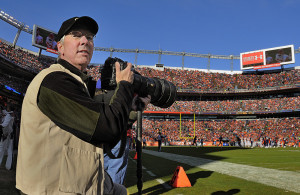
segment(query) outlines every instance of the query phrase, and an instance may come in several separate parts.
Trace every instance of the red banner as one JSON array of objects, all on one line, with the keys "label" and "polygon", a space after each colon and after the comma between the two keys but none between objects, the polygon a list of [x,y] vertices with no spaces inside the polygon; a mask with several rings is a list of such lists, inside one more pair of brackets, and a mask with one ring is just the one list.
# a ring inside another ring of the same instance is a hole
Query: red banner
[{"label": "red banner", "polygon": [[53,49],[47,48],[46,52],[47,51],[55,54],[58,54],[58,51]]}]

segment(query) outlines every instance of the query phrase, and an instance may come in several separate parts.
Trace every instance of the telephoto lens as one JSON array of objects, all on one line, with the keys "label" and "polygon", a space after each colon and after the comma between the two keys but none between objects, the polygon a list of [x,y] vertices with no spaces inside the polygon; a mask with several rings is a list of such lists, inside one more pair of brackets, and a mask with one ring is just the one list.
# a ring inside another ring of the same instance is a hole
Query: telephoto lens
[{"label": "telephoto lens", "polygon": [[[136,93],[141,97],[147,97],[149,94],[151,97],[151,103],[156,106],[163,108],[167,108],[171,106],[175,101],[177,93],[176,87],[173,83],[168,81],[164,79],[156,78],[151,78],[145,77],[132,68],[132,70],[134,73],[134,82],[133,80],[134,92]],[[127,66],[127,62],[122,60],[118,58],[114,58],[108,57],[105,63],[101,70],[101,88],[107,90],[113,90],[117,87],[116,78],[116,74],[115,63],[119,61],[121,70],[125,69]]]}]

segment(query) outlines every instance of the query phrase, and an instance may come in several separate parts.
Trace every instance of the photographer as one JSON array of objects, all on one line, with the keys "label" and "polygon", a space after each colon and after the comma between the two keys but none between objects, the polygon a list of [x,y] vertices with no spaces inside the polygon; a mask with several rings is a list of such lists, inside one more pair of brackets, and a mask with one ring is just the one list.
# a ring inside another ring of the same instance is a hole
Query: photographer
[{"label": "photographer", "polygon": [[133,98],[133,75],[130,62],[125,69],[120,70],[120,64],[116,61],[116,89],[109,104],[97,102],[93,98],[94,93],[91,89],[95,88],[95,83],[84,73],[92,58],[94,46],[94,37],[98,31],[98,26],[95,20],[87,16],[71,18],[62,23],[56,38],[59,53],[58,62],[40,72],[32,81],[27,90],[22,107],[16,178],[16,187],[24,194],[127,194],[126,187],[119,185],[114,185],[106,179],[103,167],[103,144],[115,145],[119,140],[121,134],[126,131]]}]

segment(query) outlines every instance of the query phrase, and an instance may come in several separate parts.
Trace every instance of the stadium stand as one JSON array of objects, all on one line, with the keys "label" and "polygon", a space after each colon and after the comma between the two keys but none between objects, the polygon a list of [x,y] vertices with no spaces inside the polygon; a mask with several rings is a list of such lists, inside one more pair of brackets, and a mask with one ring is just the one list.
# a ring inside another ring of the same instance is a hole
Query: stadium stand
[{"label": "stadium stand", "polygon": [[[165,136],[165,144],[178,145],[190,144],[190,140],[185,137],[191,138],[195,136],[204,140],[205,145],[214,145],[221,135],[226,140],[227,145],[236,146],[241,139],[241,146],[251,147],[258,146],[262,147],[277,146],[299,146],[300,128],[300,70],[296,68],[274,70],[270,71],[249,71],[241,73],[231,73],[202,71],[194,69],[167,68],[159,69],[152,67],[137,66],[136,70],[146,77],[158,77],[172,82],[177,86],[178,96],[174,104],[170,107],[164,109],[150,105],[144,114],[143,125],[143,135],[150,145],[154,143],[159,131]],[[13,46],[7,42],[1,40],[0,45],[0,89],[1,106],[5,106],[9,102],[20,109],[22,99],[28,85],[35,74],[54,63],[56,59],[46,56],[39,56],[35,53]],[[99,66],[90,66],[87,71],[96,80],[100,80]],[[7,71],[7,65],[16,67],[15,71]],[[8,90],[5,85],[20,93]],[[180,120],[180,113],[185,116]]]},{"label": "stadium stand", "polygon": [[[144,134],[147,140],[154,142],[157,134],[160,130],[171,145],[184,145],[185,141],[185,137],[193,137],[195,134],[199,139],[203,138],[207,146],[215,145],[220,136],[229,141],[228,145],[237,146],[236,140],[238,136],[242,141],[242,146],[247,147],[253,147],[257,146],[261,147],[265,146],[264,140],[268,140],[271,142],[266,146],[284,146],[283,144],[291,146],[296,146],[299,142],[300,130],[299,132],[300,124],[300,118],[274,118],[272,119],[260,119],[254,120],[250,119],[246,120],[230,120],[226,119],[222,120],[203,120],[195,121],[195,133],[194,130],[194,121],[190,120],[184,121],[175,120],[165,121],[167,120],[143,120],[144,130],[145,128]],[[192,141],[191,139],[186,145],[190,145]]]}]

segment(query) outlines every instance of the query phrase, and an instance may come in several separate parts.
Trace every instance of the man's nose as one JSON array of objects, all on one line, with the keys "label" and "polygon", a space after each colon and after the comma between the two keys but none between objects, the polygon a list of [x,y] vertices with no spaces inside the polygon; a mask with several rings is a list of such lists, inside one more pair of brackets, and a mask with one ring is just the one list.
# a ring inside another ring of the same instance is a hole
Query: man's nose
[{"label": "man's nose", "polygon": [[83,35],[80,39],[81,44],[87,44],[89,42],[86,36]]}]

